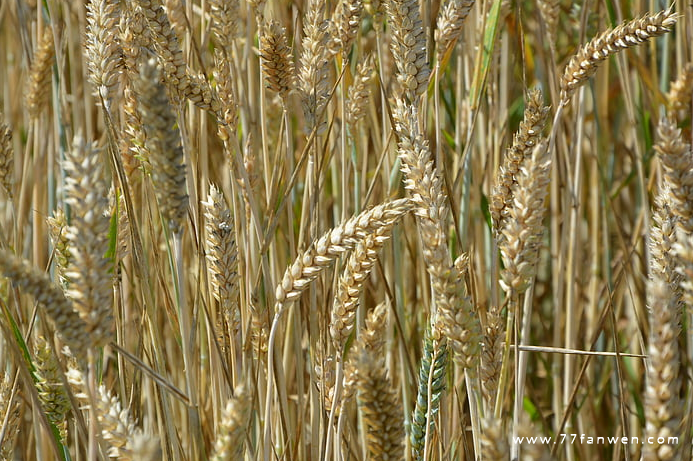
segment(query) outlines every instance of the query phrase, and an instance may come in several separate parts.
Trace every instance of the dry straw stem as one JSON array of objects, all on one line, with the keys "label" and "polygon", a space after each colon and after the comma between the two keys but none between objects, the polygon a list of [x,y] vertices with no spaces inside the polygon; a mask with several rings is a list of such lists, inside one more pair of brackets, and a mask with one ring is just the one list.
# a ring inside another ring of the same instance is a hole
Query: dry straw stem
[{"label": "dry straw stem", "polygon": [[235,331],[238,327],[240,319],[238,308],[238,250],[236,244],[236,236],[234,224],[234,220],[221,192],[211,184],[206,202],[202,202],[206,219],[207,240],[206,241],[208,262],[214,297],[218,300],[220,309],[228,325]]},{"label": "dry straw stem", "polygon": [[136,82],[136,86],[141,97],[139,108],[146,135],[146,147],[150,154],[149,161],[151,165],[151,177],[155,192],[163,219],[171,228],[176,233],[182,230],[188,206],[188,197],[186,189],[186,169],[179,131],[175,128],[177,123],[164,88],[159,82],[159,72],[155,60],[151,59],[142,65],[140,73]]},{"label": "dry straw stem", "polygon": [[504,266],[502,273],[502,278],[499,282],[506,292],[521,294],[525,291],[536,274],[543,231],[543,220],[546,209],[545,201],[548,191],[548,185],[550,177],[550,159],[545,141],[534,149],[532,156],[526,159],[522,165],[516,177],[517,183],[512,191],[513,201],[510,207],[507,220],[502,231],[502,238],[499,246]]},{"label": "dry straw stem", "polygon": [[571,58],[565,68],[560,84],[562,104],[566,104],[577,88],[593,75],[602,62],[612,55],[624,49],[638,45],[654,37],[660,36],[670,31],[677,21],[673,6],[656,14],[648,13],[639,18],[623,23],[615,28],[605,31],[585,45]]},{"label": "dry straw stem", "polygon": [[43,107],[48,101],[48,96],[51,91],[51,87],[52,67],[55,59],[55,55],[52,28],[48,26],[44,28],[39,42],[34,53],[29,72],[28,81],[28,86],[25,92],[25,104],[30,116],[34,118],[38,116]]},{"label": "dry straw stem", "polygon": [[85,54],[87,62],[89,80],[94,86],[96,96],[101,98],[105,103],[110,104],[110,100],[117,92],[117,86],[119,82],[119,73],[122,68],[122,50],[118,42],[115,38],[118,34],[118,28],[120,20],[120,3],[107,0],[90,0],[87,4],[87,21]]},{"label": "dry straw stem", "polygon": [[[679,444],[668,444],[669,437],[679,437],[681,433],[681,402],[679,397],[681,389],[680,356],[678,341],[680,330],[680,305],[671,285],[664,280],[652,277],[648,283],[649,322],[650,326],[648,338],[648,363],[644,402],[646,422],[645,435],[656,442],[643,445],[643,461],[678,459]],[[664,443],[658,442],[664,439]]]},{"label": "dry straw stem", "polygon": [[430,70],[428,66],[426,46],[426,36],[422,23],[419,7],[419,2],[415,0],[387,0],[387,7],[389,18],[389,24],[392,30],[392,42],[391,47],[397,69],[397,79],[401,86],[401,91],[412,103],[426,91],[430,74]]},{"label": "dry straw stem", "polygon": [[[101,436],[108,448],[107,452],[110,457],[125,461],[133,461],[161,459],[159,441],[157,437],[145,434],[142,430],[136,427],[128,409],[123,408],[119,398],[111,393],[101,384],[96,390],[96,394],[93,399],[95,404],[94,413],[98,421],[98,426],[101,432]],[[84,374],[77,368],[69,368],[66,374],[67,380],[73,388],[75,396],[82,406],[83,410],[90,407],[91,400]]]},{"label": "dry straw stem", "polygon": [[278,93],[282,99],[284,106],[286,102],[289,92],[293,89],[295,71],[291,49],[288,44],[285,28],[278,21],[272,21],[262,28],[259,41],[260,47],[260,55],[262,58],[262,67],[268,88]]},{"label": "dry straw stem", "polygon": [[513,143],[507,150],[494,185],[490,200],[490,210],[494,234],[497,240],[502,240],[502,230],[506,224],[513,199],[513,189],[517,183],[516,178],[525,159],[530,156],[539,140],[547,118],[549,107],[543,105],[543,97],[540,90],[536,89],[528,93],[526,106],[523,119],[513,137]]},{"label": "dry straw stem", "polygon": [[356,123],[366,115],[366,110],[370,93],[368,86],[373,76],[373,60],[371,54],[358,63],[354,80],[348,91],[348,97],[345,109],[347,122],[353,127]]},{"label": "dry straw stem", "polygon": [[276,313],[282,312],[286,304],[297,299],[313,280],[338,257],[345,252],[354,248],[357,244],[383,227],[388,234],[394,225],[413,207],[410,199],[399,199],[378,205],[363,212],[329,231],[316,241],[287,268],[281,281],[276,288]]},{"label": "dry straw stem", "polygon": [[16,394],[12,397],[12,380],[9,374],[3,374],[0,384],[0,460],[5,461],[10,461],[15,459],[13,456],[15,442],[19,431],[19,427],[21,411],[20,406],[20,397]]},{"label": "dry straw stem", "polygon": [[43,337],[39,337],[34,348],[34,352],[36,372],[35,374],[37,379],[36,384],[39,399],[49,422],[57,427],[63,440],[66,440],[67,432],[67,425],[66,416],[71,407],[69,399],[61,377],[61,372],[56,358],[49,344]]},{"label": "dry straw stem", "polygon": [[245,446],[246,433],[249,429],[248,425],[249,421],[252,400],[250,395],[242,388],[237,388],[234,396],[228,402],[222,413],[222,419],[218,428],[215,442],[213,455],[210,457],[210,461],[229,461],[242,460]]},{"label": "dry straw stem", "polygon": [[354,250],[348,259],[343,272],[339,279],[337,293],[332,307],[330,329],[330,333],[337,352],[341,352],[348,337],[353,330],[359,299],[365,283],[378,257],[379,252],[390,237],[390,229],[386,227],[381,227],[357,244]]},{"label": "dry straw stem", "polygon": [[349,53],[352,45],[358,33],[364,6],[362,0],[340,0],[336,7],[332,21],[335,32],[333,39],[334,43],[336,49],[340,49],[343,56],[346,57]]},{"label": "dry straw stem", "polygon": [[681,111],[690,110],[693,98],[693,63],[687,63],[675,81],[671,84],[670,89],[666,96],[669,110],[675,113]]},{"label": "dry straw stem", "polygon": [[109,185],[105,168],[106,162],[99,149],[92,145],[84,145],[81,139],[75,138],[73,149],[67,155],[64,167],[66,173],[65,184],[65,201],[72,209],[72,222],[66,229],[66,237],[69,243],[70,258],[65,275],[67,282],[66,294],[73,302],[74,307],[86,324],[88,330],[96,342],[93,347],[102,347],[111,341],[113,333],[113,299],[111,277],[113,264],[111,258],[104,256],[109,252],[110,209],[108,195]]},{"label": "dry straw stem", "polygon": [[1,112],[0,114],[0,185],[9,199],[12,200],[13,196],[14,176],[14,150],[12,144],[12,131],[9,125],[5,124]]},{"label": "dry straw stem", "polygon": [[358,400],[362,414],[366,439],[367,460],[400,460],[404,457],[403,446],[403,417],[397,391],[391,384],[382,358],[378,358],[367,352],[362,352],[357,359],[356,385],[358,392]]},{"label": "dry straw stem", "polygon": [[306,124],[305,130],[308,134],[317,126],[317,134],[322,134],[327,127],[327,123],[322,120],[322,113],[329,99],[330,83],[328,78],[330,65],[329,60],[331,54],[328,48],[329,36],[329,22],[323,18],[325,4],[320,0],[310,0],[304,23],[304,37],[302,41],[302,52],[300,58],[300,63],[298,83],[298,88]]},{"label": "dry straw stem", "polygon": [[430,275],[437,311],[437,315],[432,322],[435,326],[433,334],[435,340],[441,340],[441,333],[446,336],[457,355],[456,357],[464,367],[474,368],[479,356],[481,334],[479,320],[473,311],[471,305],[464,297],[459,271],[452,263],[447,243],[445,217],[447,213],[447,198],[442,189],[442,179],[433,165],[431,153],[427,141],[419,131],[415,108],[398,101],[394,117],[399,138],[398,150],[406,189],[410,191],[412,199],[416,206],[415,212],[427,270]]},{"label": "dry straw stem", "polygon": [[0,273],[9,279],[21,289],[35,297],[36,301],[43,306],[47,314],[53,322],[59,335],[71,349],[74,355],[79,358],[84,358],[86,354],[86,348],[95,343],[88,331],[85,323],[74,309],[71,301],[67,299],[62,289],[51,281],[48,275],[35,268],[27,261],[16,256],[8,250],[0,249]]},{"label": "dry straw stem", "polygon": [[660,122],[658,128],[658,140],[654,147],[663,166],[664,178],[668,192],[667,200],[670,204],[672,213],[679,219],[677,225],[689,233],[693,232],[693,202],[690,198],[693,194],[693,153],[689,144],[683,141],[680,130],[673,121],[664,117]]},{"label": "dry straw stem", "polygon": [[437,19],[437,25],[435,33],[437,52],[439,56],[444,55],[447,50],[454,45],[456,41],[462,34],[462,27],[476,0],[448,0],[444,7],[441,8]]}]

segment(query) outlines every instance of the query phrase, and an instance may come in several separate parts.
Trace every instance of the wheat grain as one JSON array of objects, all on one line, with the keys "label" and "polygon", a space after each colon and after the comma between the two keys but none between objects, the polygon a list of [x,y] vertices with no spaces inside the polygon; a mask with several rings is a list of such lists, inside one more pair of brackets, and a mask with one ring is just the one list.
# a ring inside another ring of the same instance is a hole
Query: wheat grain
[{"label": "wheat grain", "polygon": [[672,7],[655,14],[648,13],[639,18],[634,19],[606,31],[594,38],[580,49],[570,60],[564,70],[560,83],[561,95],[560,97],[562,104],[566,104],[577,88],[593,75],[602,62],[612,55],[624,49],[638,45],[652,38],[660,36],[670,31],[676,22],[676,14]]}]

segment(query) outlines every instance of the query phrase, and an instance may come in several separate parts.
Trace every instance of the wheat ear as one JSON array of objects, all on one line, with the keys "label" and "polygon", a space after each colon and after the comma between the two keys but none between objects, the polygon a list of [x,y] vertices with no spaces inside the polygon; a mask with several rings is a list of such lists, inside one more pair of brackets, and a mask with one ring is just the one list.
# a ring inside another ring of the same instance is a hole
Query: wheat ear
[{"label": "wheat ear", "polygon": [[19,426],[21,413],[20,398],[18,394],[12,394],[12,380],[9,374],[2,374],[0,378],[0,460],[7,461],[15,459],[13,455],[15,442],[19,432]]},{"label": "wheat ear", "polygon": [[110,210],[108,195],[109,186],[106,178],[105,161],[100,151],[93,146],[83,144],[82,139],[76,138],[64,164],[66,175],[65,183],[66,203],[70,205],[72,212],[72,224],[66,228],[66,237],[69,243],[70,258],[65,275],[67,282],[66,295],[73,300],[73,306],[83,319],[95,341],[94,347],[100,347],[111,341],[113,332],[113,313],[111,273],[113,260],[105,255],[109,252],[109,239],[110,217],[106,213]]},{"label": "wheat ear", "polygon": [[214,297],[218,300],[220,309],[227,324],[232,331],[236,331],[240,322],[240,314],[238,310],[238,252],[236,244],[236,234],[234,224],[234,220],[221,192],[211,184],[207,200],[202,202],[206,219],[207,241],[207,256]]},{"label": "wheat ear", "polygon": [[474,368],[479,358],[481,333],[479,320],[468,301],[463,295],[460,275],[457,269],[452,263],[447,243],[444,225],[447,208],[447,198],[443,191],[442,179],[433,165],[432,157],[428,143],[418,129],[416,110],[413,106],[407,106],[399,100],[395,113],[396,129],[399,136],[398,153],[402,162],[401,169],[404,174],[405,188],[410,191],[416,207],[417,226],[419,230],[427,270],[430,275],[437,312],[433,320],[433,338],[438,341],[445,335],[456,354],[455,358],[466,368]]},{"label": "wheat ear", "polygon": [[181,145],[180,133],[176,127],[177,121],[174,115],[164,88],[159,82],[159,72],[155,60],[151,59],[143,64],[136,83],[141,98],[139,108],[146,134],[147,143],[146,147],[150,154],[151,172],[152,182],[164,222],[168,224],[176,234],[182,229],[188,206],[188,197],[186,187],[186,174],[183,151]]},{"label": "wheat ear", "polygon": [[71,407],[69,399],[61,377],[61,370],[59,369],[57,360],[49,344],[43,337],[39,337],[34,348],[34,353],[36,370],[35,374],[37,379],[36,384],[39,399],[42,405],[48,421],[58,429],[62,439],[66,441],[67,433],[67,425],[66,416]]},{"label": "wheat ear", "polygon": [[676,22],[676,14],[672,7],[655,14],[648,13],[639,18],[624,23],[612,29],[607,30],[594,38],[580,49],[570,60],[565,68],[560,82],[561,98],[562,104],[566,104],[575,91],[594,74],[603,61],[612,55],[624,49],[638,45],[652,38],[660,36],[670,31]]},{"label": "wheat ear", "polygon": [[671,84],[670,89],[666,96],[669,110],[675,113],[686,110],[690,110],[693,97],[693,63],[687,63],[675,81]]},{"label": "wheat ear", "polygon": [[347,123],[353,127],[357,122],[365,116],[370,93],[368,85],[372,78],[373,74],[373,58],[369,55],[358,63],[354,80],[348,91],[348,97],[345,108]]},{"label": "wheat ear", "polygon": [[403,458],[403,420],[401,408],[396,389],[393,388],[388,378],[383,358],[374,356],[368,352],[362,352],[357,360],[356,386],[358,390],[358,401],[362,412],[366,437],[366,451],[370,460],[399,460]]},{"label": "wheat ear", "polygon": [[12,130],[6,123],[5,125],[1,112],[0,115],[0,186],[8,197],[11,201],[13,197],[14,175],[14,150],[12,144]]},{"label": "wheat ear", "polygon": [[239,1],[214,0],[210,0],[209,5],[210,5],[211,27],[216,42],[226,53],[230,58],[232,49],[231,45],[233,40],[240,34]]},{"label": "wheat ear", "polygon": [[300,57],[300,64],[298,76],[298,88],[304,115],[306,122],[305,130],[308,134],[317,127],[317,134],[322,134],[327,127],[327,123],[322,120],[322,113],[329,99],[330,87],[328,78],[329,66],[328,62],[330,55],[328,48],[329,34],[329,22],[323,18],[324,12],[324,3],[319,0],[310,0],[304,23],[304,37],[302,41],[302,51]]},{"label": "wheat ear", "polygon": [[104,0],[90,0],[87,4],[86,55],[89,79],[94,86],[96,95],[102,99],[109,108],[110,101],[117,92],[117,88],[119,81],[119,73],[122,66],[122,56],[123,52],[118,42],[113,37],[117,37],[120,18],[119,2]]},{"label": "wheat ear", "polygon": [[264,75],[269,89],[278,93],[285,105],[288,96],[293,87],[294,83],[295,72],[291,48],[289,47],[285,29],[278,21],[272,21],[262,27],[260,38],[260,54],[262,58],[262,66]]},{"label": "wheat ear", "polygon": [[503,237],[501,232],[505,224],[513,199],[512,190],[517,183],[516,178],[525,159],[530,156],[540,137],[546,121],[549,108],[543,104],[543,98],[540,90],[532,90],[528,94],[524,117],[513,137],[513,143],[507,150],[495,182],[490,199],[490,210],[494,234],[497,240]]},{"label": "wheat ear", "polygon": [[388,0],[386,4],[389,18],[389,23],[392,30],[392,42],[391,47],[397,69],[397,79],[400,84],[402,92],[412,104],[417,98],[425,93],[430,75],[426,53],[426,39],[419,8],[419,2],[415,0]]},{"label": "wheat ear", "polygon": [[242,388],[237,388],[234,396],[228,402],[222,413],[222,419],[218,428],[212,456],[210,457],[210,461],[230,461],[243,459],[244,448],[251,407],[251,396]]},{"label": "wheat ear", "polygon": [[443,56],[455,43],[462,33],[462,27],[476,0],[448,0],[445,6],[441,7],[437,20],[437,25],[435,33],[436,46],[439,57]]},{"label": "wheat ear", "polygon": [[335,31],[334,37],[335,47],[341,49],[342,56],[345,58],[347,57],[358,32],[364,7],[362,0],[340,0],[335,9],[332,21]]},{"label": "wheat ear", "polygon": [[39,114],[43,107],[48,101],[48,96],[51,91],[51,87],[52,67],[55,60],[55,53],[53,41],[53,31],[51,27],[45,27],[42,34],[39,42],[34,53],[29,72],[28,86],[25,92],[25,104],[30,116],[36,118]]},{"label": "wheat ear", "polygon": [[66,298],[62,289],[51,281],[48,275],[35,268],[27,261],[16,256],[8,250],[0,249],[0,273],[7,277],[21,289],[34,296],[39,304],[43,305],[48,316],[52,320],[59,335],[71,349],[78,358],[84,358],[88,347],[95,342],[90,335],[84,322],[74,309],[71,301]]},{"label": "wheat ear", "polygon": [[[107,443],[109,456],[124,461],[153,461],[157,459],[161,459],[160,446],[158,438],[144,433],[141,429],[137,429],[128,409],[122,407],[120,399],[109,392],[102,384],[97,389],[94,398],[95,407],[93,412],[96,416],[103,440]],[[82,409],[89,408],[91,402],[85,377],[79,369],[70,367],[66,374],[67,380],[74,390],[76,399],[83,405]]]}]

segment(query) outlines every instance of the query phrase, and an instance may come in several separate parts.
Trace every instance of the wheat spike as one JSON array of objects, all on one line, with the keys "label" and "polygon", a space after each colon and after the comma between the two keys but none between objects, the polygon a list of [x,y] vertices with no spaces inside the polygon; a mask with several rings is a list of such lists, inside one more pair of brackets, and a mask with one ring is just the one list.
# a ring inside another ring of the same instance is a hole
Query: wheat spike
[{"label": "wheat spike", "polygon": [[211,184],[207,201],[202,203],[206,217],[207,241],[207,246],[210,276],[214,290],[214,296],[219,302],[219,307],[229,327],[234,331],[238,328],[240,320],[238,309],[238,254],[234,224],[234,220],[221,192]]},{"label": "wheat spike", "polygon": [[366,449],[369,460],[401,460],[403,456],[403,429],[402,413],[396,390],[392,387],[388,378],[383,359],[374,356],[368,352],[362,352],[357,359],[356,386],[358,390],[358,401],[363,416],[364,426],[366,433]]},{"label": "wheat spike", "polygon": [[66,228],[66,237],[69,243],[70,258],[65,275],[67,282],[66,295],[73,301],[73,305],[84,321],[96,342],[94,346],[99,347],[108,343],[112,338],[113,325],[111,276],[112,262],[111,258],[105,256],[109,250],[109,232],[110,224],[108,192],[109,187],[104,169],[105,163],[100,151],[93,146],[84,145],[81,139],[77,137],[64,165],[67,176],[65,180],[66,203],[72,208],[72,224]]},{"label": "wheat spike", "polygon": [[502,165],[496,179],[490,199],[490,209],[494,234],[497,240],[503,239],[501,232],[505,224],[513,199],[512,191],[517,182],[516,178],[525,159],[530,156],[540,137],[547,117],[549,108],[543,105],[543,99],[541,91],[533,90],[528,93],[527,103],[524,113],[524,117],[518,128],[517,132],[513,137],[513,142],[506,152]]},{"label": "wheat spike", "polygon": [[560,0],[538,0],[538,7],[546,28],[549,39],[554,41],[559,19],[560,7]]},{"label": "wheat spike", "polygon": [[87,5],[86,55],[90,80],[95,89],[94,94],[102,99],[109,109],[113,97],[117,92],[117,88],[119,81],[119,73],[122,67],[122,50],[117,40],[113,39],[118,35],[118,28],[120,21],[120,14],[119,3],[107,0],[90,0]]},{"label": "wheat spike", "polygon": [[48,96],[51,91],[51,85],[52,69],[55,58],[55,52],[53,44],[53,31],[51,27],[45,27],[34,53],[29,72],[28,86],[25,92],[25,104],[30,116],[36,118],[44,106],[48,101]]},{"label": "wheat spike", "polygon": [[345,110],[347,123],[353,127],[360,120],[366,115],[366,108],[370,94],[368,86],[373,76],[373,58],[369,55],[358,63],[354,80],[348,91],[348,97]]},{"label": "wheat spike", "polygon": [[285,105],[289,93],[293,88],[295,72],[292,53],[287,40],[285,28],[277,21],[272,21],[268,24],[264,25],[260,38],[260,54],[262,58],[262,66],[268,88],[278,93]]},{"label": "wheat spike", "polygon": [[[101,384],[96,390],[94,414],[97,418],[102,437],[108,447],[107,451],[110,457],[125,461],[135,461],[161,459],[159,441],[157,437],[144,434],[142,430],[136,427],[129,410],[123,407],[119,398],[111,393]],[[82,409],[89,408],[90,402],[87,385],[84,375],[78,368],[70,367],[66,373],[68,383],[73,387],[76,399],[83,405]]]},{"label": "wheat spike", "polygon": [[14,150],[12,144],[12,129],[6,124],[4,122],[2,114],[0,112],[0,186],[9,199],[13,200],[14,172]]},{"label": "wheat spike", "polygon": [[670,89],[666,96],[669,110],[675,113],[689,109],[690,109],[693,96],[693,63],[687,63],[675,81],[671,84]]},{"label": "wheat spike", "polygon": [[676,14],[672,7],[655,14],[648,13],[639,18],[634,19],[602,33],[583,46],[570,60],[564,70],[560,83],[562,105],[566,104],[575,91],[580,86],[594,74],[603,61],[612,55],[624,49],[638,45],[652,38],[660,36],[670,31],[676,22]]},{"label": "wheat spike", "polygon": [[330,87],[328,78],[330,53],[328,49],[329,31],[329,22],[323,18],[324,12],[324,3],[318,0],[310,0],[304,23],[304,37],[302,41],[302,50],[298,77],[298,88],[304,115],[306,121],[305,132],[310,133],[313,129],[317,129],[317,134],[322,134],[327,127],[327,122],[322,120],[322,113],[329,99]]},{"label": "wheat spike", "polygon": [[400,84],[402,93],[407,97],[410,102],[414,103],[416,98],[424,94],[426,90],[430,73],[426,53],[426,38],[419,9],[419,2],[415,0],[387,0],[387,7],[390,26],[392,30],[392,42],[391,47],[397,69],[397,79]]},{"label": "wheat spike", "polygon": [[335,9],[332,21],[335,30],[334,37],[335,47],[341,49],[342,56],[346,58],[350,51],[352,45],[358,33],[364,6],[362,0],[340,0]]},{"label": "wheat spike", "polygon": [[427,336],[424,340],[423,351],[418,380],[418,389],[415,409],[412,417],[411,436],[412,456],[415,461],[423,460],[426,436],[427,431],[432,438],[434,427],[435,419],[440,407],[440,402],[445,386],[445,374],[447,363],[447,346]]},{"label": "wheat spike", "polygon": [[[0,381],[0,434],[2,434],[2,438],[0,438],[0,460],[5,461],[11,461],[15,459],[13,455],[15,442],[18,437],[21,412],[20,397],[18,394],[12,395],[12,380],[9,375],[2,373]],[[8,423],[4,424],[5,420]]]},{"label": "wheat spike", "polygon": [[27,261],[14,255],[8,250],[0,249],[0,273],[7,277],[21,289],[34,296],[37,302],[44,306],[45,311],[53,322],[59,335],[71,349],[78,358],[84,358],[86,354],[86,348],[95,343],[88,331],[86,325],[74,309],[71,301],[66,298],[62,289],[51,281],[47,274],[36,269]]},{"label": "wheat spike", "polygon": [[139,107],[147,138],[147,149],[150,153],[151,175],[155,192],[164,222],[168,224],[175,233],[182,230],[188,206],[188,197],[186,189],[186,176],[183,151],[181,146],[180,133],[176,128],[177,120],[173,113],[164,89],[159,82],[159,72],[155,60],[151,59],[143,64],[137,82],[138,93],[142,96]]},{"label": "wheat spike", "polygon": [[411,202],[407,199],[400,199],[373,207],[350,219],[329,231],[316,241],[286,269],[281,282],[277,285],[275,294],[277,302],[276,311],[282,311],[285,304],[295,300],[323,270],[333,263],[338,256],[351,249],[359,242],[382,227],[391,228],[411,209]]},{"label": "wheat spike", "polygon": [[462,27],[476,0],[448,0],[444,7],[441,7],[437,20],[437,25],[435,33],[436,46],[438,55],[441,56],[445,54],[449,48],[453,46],[462,33]]},{"label": "wheat spike", "polygon": [[419,131],[417,121],[415,108],[399,101],[395,113],[396,129],[399,136],[398,153],[402,162],[401,169],[404,174],[405,188],[411,192],[412,200],[416,206],[415,212],[427,270],[431,277],[437,311],[436,316],[433,320],[433,338],[440,341],[442,335],[446,336],[456,354],[456,358],[463,366],[474,368],[479,357],[481,333],[479,321],[462,292],[460,275],[457,269],[452,263],[447,243],[444,225],[447,212],[447,197],[443,191],[442,180],[432,163],[432,157],[428,143]]},{"label": "wheat spike", "polygon": [[243,459],[244,446],[245,442],[245,434],[248,429],[248,422],[250,414],[251,404],[251,396],[242,388],[237,388],[234,396],[228,402],[223,411],[221,423],[218,429],[213,454],[210,458],[210,461],[231,461]]},{"label": "wheat spike", "polygon": [[536,273],[543,230],[543,220],[546,209],[545,199],[547,195],[550,170],[550,161],[546,143],[541,143],[535,148],[531,157],[527,158],[520,168],[513,191],[514,200],[508,214],[508,218],[502,231],[502,238],[499,245],[503,262],[505,267],[502,273],[501,287],[506,291],[520,294],[524,292]]},{"label": "wheat spike", "polygon": [[231,56],[232,47],[231,45],[234,39],[240,35],[239,0],[210,0],[209,4],[210,6],[211,23],[212,31],[217,44],[226,52],[227,56]]},{"label": "wheat spike", "polygon": [[481,459],[486,460],[503,460],[510,459],[508,441],[501,423],[503,422],[492,416],[489,416],[482,419],[481,444]]},{"label": "wheat spike", "polygon": [[60,377],[61,371],[58,365],[57,360],[49,344],[43,337],[39,337],[34,347],[34,353],[36,368],[36,386],[39,398],[43,406],[47,418],[49,422],[57,427],[63,440],[66,440],[67,434],[67,425],[66,416],[71,407],[66,390]]}]

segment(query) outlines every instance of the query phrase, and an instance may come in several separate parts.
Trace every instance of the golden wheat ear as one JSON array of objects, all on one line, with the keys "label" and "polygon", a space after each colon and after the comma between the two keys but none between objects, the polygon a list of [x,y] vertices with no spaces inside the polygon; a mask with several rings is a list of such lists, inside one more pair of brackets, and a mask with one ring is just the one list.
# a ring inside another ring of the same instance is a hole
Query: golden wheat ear
[{"label": "golden wheat ear", "polygon": [[672,30],[677,20],[677,16],[672,7],[655,14],[648,13],[639,18],[624,23],[599,35],[582,47],[570,60],[566,66],[560,82],[561,98],[562,104],[566,104],[575,91],[593,75],[601,64],[609,57],[620,51],[643,43],[652,38],[660,36]]}]

